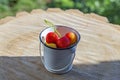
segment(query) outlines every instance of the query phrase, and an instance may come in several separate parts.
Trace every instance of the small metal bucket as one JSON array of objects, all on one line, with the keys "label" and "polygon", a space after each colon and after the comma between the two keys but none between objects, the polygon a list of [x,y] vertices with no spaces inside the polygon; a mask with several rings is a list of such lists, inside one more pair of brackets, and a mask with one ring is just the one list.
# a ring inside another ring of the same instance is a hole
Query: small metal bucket
[{"label": "small metal bucket", "polygon": [[80,34],[74,29],[69,27],[63,26],[58,26],[56,25],[57,30],[59,31],[62,36],[64,35],[68,32],[74,32],[76,34],[77,38],[77,42],[71,46],[67,48],[62,49],[58,48],[52,48],[46,45],[43,39],[43,37],[45,38],[47,34],[47,33],[55,31],[52,29],[54,28],[49,28],[51,27],[45,29],[41,32],[39,36],[40,42],[40,49],[41,59],[43,64],[48,71],[53,73],[60,74],[65,73],[71,70],[73,65],[72,65],[75,55],[76,47],[78,43],[80,40]]}]

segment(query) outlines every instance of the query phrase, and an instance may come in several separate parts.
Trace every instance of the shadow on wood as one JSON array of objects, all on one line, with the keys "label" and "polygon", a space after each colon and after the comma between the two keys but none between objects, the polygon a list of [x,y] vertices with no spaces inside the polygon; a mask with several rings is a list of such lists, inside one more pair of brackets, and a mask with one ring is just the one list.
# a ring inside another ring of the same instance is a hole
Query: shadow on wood
[{"label": "shadow on wood", "polygon": [[59,75],[53,74],[47,71],[44,67],[40,59],[40,56],[31,56],[15,57],[11,57],[1,56],[0,59],[0,80],[10,80],[8,79],[17,80],[119,80],[120,78],[120,70],[119,72],[120,65],[120,61],[109,61],[101,62],[98,64],[75,64],[73,65],[73,69],[69,72],[65,74],[61,75]]}]

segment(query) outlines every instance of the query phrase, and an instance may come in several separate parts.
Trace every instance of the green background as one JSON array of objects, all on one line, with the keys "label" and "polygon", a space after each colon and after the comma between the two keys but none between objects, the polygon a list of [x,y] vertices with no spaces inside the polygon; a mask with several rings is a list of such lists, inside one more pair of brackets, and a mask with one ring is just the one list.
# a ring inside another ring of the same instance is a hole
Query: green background
[{"label": "green background", "polygon": [[9,15],[11,16],[15,16],[16,12],[22,11],[26,11],[30,12],[33,9],[45,9],[45,10],[50,7],[51,8],[60,8],[64,10],[69,9],[78,9],[83,12],[85,13],[89,13],[93,12],[103,16],[107,17],[111,23],[118,24],[120,24],[120,0],[0,0],[0,18],[2,18]]}]

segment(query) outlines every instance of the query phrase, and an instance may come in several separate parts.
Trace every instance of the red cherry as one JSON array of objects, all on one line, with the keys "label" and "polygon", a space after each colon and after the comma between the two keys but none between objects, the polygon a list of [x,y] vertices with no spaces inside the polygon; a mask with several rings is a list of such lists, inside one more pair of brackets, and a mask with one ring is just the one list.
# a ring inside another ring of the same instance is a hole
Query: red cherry
[{"label": "red cherry", "polygon": [[61,37],[63,38],[58,39],[56,43],[58,48],[66,48],[70,46],[70,40],[65,36]]},{"label": "red cherry", "polygon": [[46,36],[46,42],[49,43],[56,43],[57,42],[59,38],[57,34],[54,32],[49,32]]},{"label": "red cherry", "polygon": [[73,44],[77,41],[77,37],[75,33],[71,32],[68,32],[68,34],[67,32],[65,36],[69,38],[71,44]]}]

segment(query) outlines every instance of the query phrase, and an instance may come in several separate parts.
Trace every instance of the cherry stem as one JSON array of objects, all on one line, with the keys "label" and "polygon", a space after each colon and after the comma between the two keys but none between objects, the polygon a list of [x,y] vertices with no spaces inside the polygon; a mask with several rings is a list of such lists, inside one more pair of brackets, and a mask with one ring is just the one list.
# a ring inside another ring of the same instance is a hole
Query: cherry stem
[{"label": "cherry stem", "polygon": [[61,37],[61,35],[56,28],[56,26],[51,22],[45,19],[44,21],[48,26],[53,28],[55,33],[60,37]]}]

